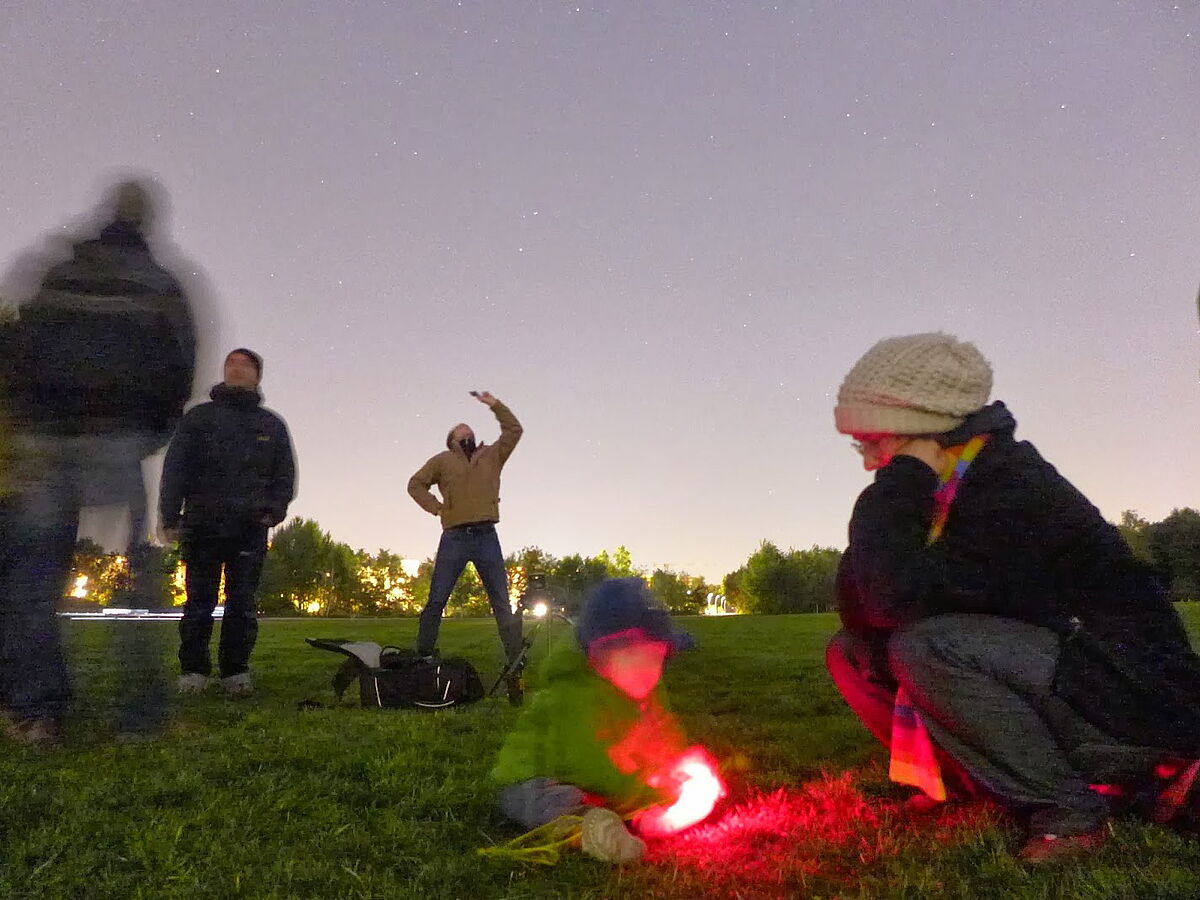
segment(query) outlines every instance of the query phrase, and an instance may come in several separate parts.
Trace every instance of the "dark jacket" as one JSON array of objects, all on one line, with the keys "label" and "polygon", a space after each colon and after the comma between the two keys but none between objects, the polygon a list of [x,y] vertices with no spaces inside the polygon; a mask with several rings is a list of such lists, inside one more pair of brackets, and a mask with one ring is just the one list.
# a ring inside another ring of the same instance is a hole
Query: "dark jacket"
[{"label": "dark jacket", "polygon": [[1193,709],[1200,694],[1200,659],[1192,653],[1182,623],[1152,571],[1132,554],[1115,527],[1028,442],[1014,440],[1015,422],[1001,402],[979,412],[951,440],[956,443],[977,433],[990,432],[989,442],[965,473],[939,542],[927,545],[937,478],[930,468],[915,458],[900,455],[876,474],[875,482],[859,496],[850,523],[850,540],[838,574],[839,609],[847,630],[883,638],[902,625],[942,613],[977,613],[1011,618],[1057,631],[1064,638],[1056,687],[1080,712],[1110,735],[1139,744],[1200,751],[1200,716]]},{"label": "dark jacket", "polygon": [[4,327],[6,346],[0,350],[0,377],[8,387],[10,412],[17,427],[62,434],[136,430],[159,434],[163,445],[180,416],[192,390],[196,337],[190,306],[178,281],[154,259],[146,242],[134,224],[118,221],[105,227],[98,238],[74,244],[72,258],[49,269],[35,295],[20,306],[20,320]]},{"label": "dark jacket", "polygon": [[[444,529],[468,523],[499,521],[499,494],[501,470],[523,434],[522,426],[513,414],[503,403],[496,401],[491,408],[500,425],[500,436],[494,444],[481,444],[469,459],[461,448],[456,445],[430,458],[408,481],[408,492],[421,507],[431,514],[439,515]],[[440,502],[429,489],[436,484],[442,496]]]},{"label": "dark jacket", "polygon": [[170,445],[164,463],[159,502],[160,520],[165,528],[175,528],[182,524],[186,539],[237,535],[253,524],[275,525],[282,521],[295,491],[295,469],[289,433],[282,419],[262,407],[259,393],[218,384],[210,392],[212,401],[192,408],[183,418]]}]

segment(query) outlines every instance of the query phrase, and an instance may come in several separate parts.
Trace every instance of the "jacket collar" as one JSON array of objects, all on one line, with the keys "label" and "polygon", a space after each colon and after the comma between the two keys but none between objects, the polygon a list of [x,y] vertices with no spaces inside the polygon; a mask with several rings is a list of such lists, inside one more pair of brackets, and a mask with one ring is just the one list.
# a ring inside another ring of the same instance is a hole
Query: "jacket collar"
[{"label": "jacket collar", "polygon": [[481,443],[477,445],[474,454],[468,459],[465,453],[457,443],[453,443],[449,449],[452,454],[469,463],[473,463],[477,460],[484,449],[489,446],[485,443]]},{"label": "jacket collar", "polygon": [[261,404],[262,398],[258,391],[228,386],[222,382],[214,386],[210,391],[210,398],[215,402],[239,408],[252,408]]},{"label": "jacket collar", "polygon": [[947,445],[961,444],[980,434],[990,434],[1011,437],[1016,430],[1016,420],[1002,401],[995,401],[967,417],[961,425],[944,435],[941,440]]}]

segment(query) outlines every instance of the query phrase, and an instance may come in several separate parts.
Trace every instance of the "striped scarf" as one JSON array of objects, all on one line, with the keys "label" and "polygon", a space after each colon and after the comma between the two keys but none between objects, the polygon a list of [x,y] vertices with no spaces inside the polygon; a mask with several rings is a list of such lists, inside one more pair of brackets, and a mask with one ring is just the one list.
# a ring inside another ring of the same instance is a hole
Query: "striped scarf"
[{"label": "striped scarf", "polygon": [[[889,779],[894,782],[916,787],[934,800],[945,802],[947,795],[934,744],[917,708],[901,686],[897,691],[894,704],[890,750]],[[937,488],[934,494],[934,515],[928,535],[927,546],[935,543],[943,533],[952,503],[965,472],[987,442],[989,434],[975,436],[965,444],[947,448],[950,458],[940,474]]]},{"label": "striped scarf", "polygon": [[931,545],[937,541],[942,534],[949,514],[950,508],[965,473],[978,454],[986,444],[990,435],[982,434],[972,438],[966,444],[947,448],[947,453],[950,458],[940,474],[938,486],[934,494],[935,513],[928,535],[927,544]]}]

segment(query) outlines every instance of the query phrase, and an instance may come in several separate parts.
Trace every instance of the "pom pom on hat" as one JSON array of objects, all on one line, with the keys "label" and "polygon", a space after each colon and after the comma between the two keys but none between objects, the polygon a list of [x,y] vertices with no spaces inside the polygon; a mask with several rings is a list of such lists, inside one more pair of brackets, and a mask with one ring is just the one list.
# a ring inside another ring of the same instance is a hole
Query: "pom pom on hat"
[{"label": "pom pom on hat", "polygon": [[840,388],[834,413],[837,431],[848,434],[937,434],[952,430],[988,402],[992,386],[992,368],[975,346],[943,333],[927,333],[885,339],[877,343],[861,357],[846,376]]}]

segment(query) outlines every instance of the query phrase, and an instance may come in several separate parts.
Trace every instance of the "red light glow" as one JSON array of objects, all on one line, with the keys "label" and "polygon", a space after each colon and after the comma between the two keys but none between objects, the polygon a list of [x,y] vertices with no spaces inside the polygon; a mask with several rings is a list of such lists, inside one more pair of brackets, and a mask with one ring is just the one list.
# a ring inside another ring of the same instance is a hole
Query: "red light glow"
[{"label": "red light glow", "polygon": [[694,895],[741,897],[857,896],[864,872],[884,872],[889,860],[907,853],[930,854],[944,852],[946,847],[977,841],[982,830],[994,828],[1002,819],[989,803],[951,804],[940,814],[908,820],[897,801],[866,800],[855,786],[852,775],[846,772],[768,794],[752,793],[721,809],[719,815],[667,838],[649,843],[646,861],[668,871],[688,869],[693,879],[702,879],[707,887]]},{"label": "red light glow", "polygon": [[639,701],[645,700],[659,683],[670,648],[669,643],[648,638],[640,627],[613,634],[592,642],[587,651],[589,662],[594,671],[632,699]]},{"label": "red light glow", "polygon": [[705,749],[695,745],[686,751],[661,780],[678,784],[678,798],[669,806],[656,807],[642,813],[636,820],[637,831],[646,837],[663,837],[678,833],[701,822],[711,814],[718,801],[726,795],[727,789],[717,770],[715,762]]}]

